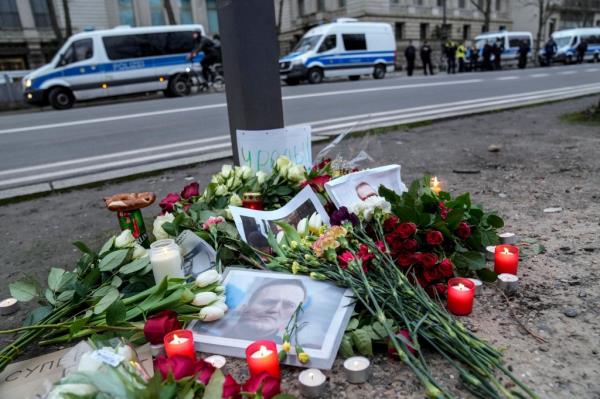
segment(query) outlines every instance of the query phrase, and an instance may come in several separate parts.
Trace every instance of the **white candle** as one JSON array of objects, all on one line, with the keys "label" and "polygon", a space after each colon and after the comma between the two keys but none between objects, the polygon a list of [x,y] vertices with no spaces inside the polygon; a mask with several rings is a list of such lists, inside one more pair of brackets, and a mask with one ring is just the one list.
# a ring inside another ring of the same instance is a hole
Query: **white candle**
[{"label": "white candle", "polygon": [[220,355],[213,355],[204,359],[205,361],[206,362],[210,364],[214,367],[218,369],[221,369],[225,366],[226,362],[226,358]]},{"label": "white candle", "polygon": [[326,377],[321,371],[317,369],[312,368],[303,371],[300,373],[299,378],[300,386],[303,396],[311,398],[322,397],[326,387]]},{"label": "white candle", "polygon": [[474,278],[468,278],[468,280],[472,281],[475,287],[475,294],[476,296],[480,294],[481,292],[482,285],[482,281],[478,279]]},{"label": "white candle", "polygon": [[16,312],[19,308],[19,305],[17,299],[10,297],[0,301],[0,315],[9,315]]},{"label": "white candle", "polygon": [[516,275],[505,273],[503,273],[498,275],[497,285],[499,289],[503,290],[505,293],[510,294],[516,292],[519,279]]},{"label": "white candle", "polygon": [[176,345],[184,343],[188,341],[188,338],[182,337],[180,337],[175,334],[172,340],[169,342]]},{"label": "white candle", "polygon": [[509,244],[513,245],[517,243],[518,239],[518,238],[514,233],[507,232],[498,234],[500,241],[501,244]]},{"label": "white candle", "polygon": [[495,260],[495,246],[491,245],[493,246],[486,246],[486,259],[489,260]]},{"label": "white candle", "polygon": [[179,247],[175,243],[173,239],[167,239],[165,240],[159,240],[151,244],[150,251],[150,259],[155,280],[158,285],[166,276],[170,277],[183,278],[182,259]]},{"label": "white candle", "polygon": [[255,352],[250,356],[253,358],[262,358],[271,355],[273,351],[266,348],[266,346],[262,345],[261,345],[259,350]]},{"label": "white candle", "polygon": [[363,383],[367,381],[370,375],[370,361],[366,358],[361,356],[352,357],[345,360],[343,365],[346,375],[348,382],[358,384]]}]

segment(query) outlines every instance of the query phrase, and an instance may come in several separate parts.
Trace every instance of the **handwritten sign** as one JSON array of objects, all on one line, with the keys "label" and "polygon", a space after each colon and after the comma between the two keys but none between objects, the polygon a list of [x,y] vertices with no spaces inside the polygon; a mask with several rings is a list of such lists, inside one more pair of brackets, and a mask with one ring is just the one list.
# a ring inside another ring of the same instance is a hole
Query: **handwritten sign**
[{"label": "handwritten sign", "polygon": [[287,156],[292,162],[303,165],[309,169],[312,165],[311,138],[311,131],[310,126],[304,125],[278,129],[254,131],[238,130],[237,132],[238,154],[241,165],[246,165],[257,171],[270,172],[273,165],[279,156]]}]

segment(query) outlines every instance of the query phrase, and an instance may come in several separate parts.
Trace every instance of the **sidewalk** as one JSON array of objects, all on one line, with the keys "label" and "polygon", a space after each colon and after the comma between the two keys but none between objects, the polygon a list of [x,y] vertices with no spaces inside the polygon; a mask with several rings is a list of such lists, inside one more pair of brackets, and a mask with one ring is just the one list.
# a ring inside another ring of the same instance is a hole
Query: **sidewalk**
[{"label": "sidewalk", "polygon": [[[600,215],[600,195],[598,190],[600,163],[597,153],[600,143],[599,126],[566,124],[558,119],[561,114],[586,108],[599,101],[596,96],[546,105],[445,121],[410,129],[349,139],[343,142],[344,150],[335,152],[351,159],[363,148],[374,161],[367,166],[400,163],[405,184],[427,172],[437,175],[453,193],[471,192],[473,201],[497,211],[505,220],[507,229],[521,236],[522,257],[519,274],[522,279],[519,294],[511,301],[512,315],[502,297],[489,287],[477,301],[474,315],[464,319],[466,325],[498,347],[505,348],[507,364],[542,397],[600,397],[600,371],[597,366],[600,301],[600,239],[598,235]],[[203,187],[224,162],[219,161],[163,172],[154,176],[104,184],[93,188],[84,188],[31,200],[0,206],[0,216],[3,222],[0,279],[5,282],[0,288],[0,298],[8,295],[7,283],[26,273],[41,279],[51,266],[73,266],[78,254],[71,242],[80,240],[95,248],[118,229],[117,217],[105,209],[101,197],[124,191],[155,191],[159,200],[171,191],[179,191],[192,177]],[[412,373],[400,363],[376,356],[374,363],[374,374],[369,384],[347,386],[338,359],[333,371],[325,373],[331,378],[331,390],[336,398],[418,398],[422,392]],[[451,389],[458,383],[458,376],[445,373],[442,359],[433,358],[436,375]],[[283,391],[295,394],[298,369],[286,367],[283,373]],[[22,310],[16,314],[2,318],[0,328],[19,325],[26,312]],[[149,230],[159,205],[142,210]],[[547,341],[541,344],[516,323],[519,319],[529,330]],[[236,377],[246,372],[233,360],[231,369]],[[543,213],[547,207],[562,207],[561,213]],[[502,145],[498,152],[487,151],[491,144]],[[36,349],[26,356],[42,353]],[[7,341],[0,337],[0,346]]]}]

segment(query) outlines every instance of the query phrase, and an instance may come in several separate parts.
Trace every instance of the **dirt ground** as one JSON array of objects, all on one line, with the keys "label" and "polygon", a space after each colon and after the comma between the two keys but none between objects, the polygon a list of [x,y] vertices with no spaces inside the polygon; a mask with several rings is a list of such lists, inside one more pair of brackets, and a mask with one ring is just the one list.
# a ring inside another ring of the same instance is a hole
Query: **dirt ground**
[{"label": "dirt ground", "polygon": [[[560,114],[583,109],[599,101],[597,96],[540,106],[446,121],[380,135],[371,135],[345,140],[339,153],[351,158],[362,148],[374,161],[369,164],[401,163],[404,182],[408,182],[426,172],[437,175],[452,193],[471,192],[474,201],[504,217],[507,231],[516,232],[521,238],[520,286],[518,294],[510,299],[510,305],[491,287],[484,287],[482,296],[477,298],[474,313],[462,320],[479,335],[505,351],[507,365],[543,398],[600,398],[600,284],[600,157],[600,126],[567,124],[559,119]],[[0,297],[9,296],[7,284],[26,273],[43,280],[51,266],[72,267],[78,255],[71,242],[81,240],[96,248],[118,229],[116,217],[105,209],[101,200],[103,196],[125,191],[155,191],[159,199],[171,191],[177,191],[192,178],[204,185],[223,162],[213,162],[145,177],[49,195],[44,197],[0,206],[0,217],[2,221],[0,261]],[[374,360],[374,374],[369,383],[353,387],[345,382],[339,358],[332,370],[326,373],[330,378],[328,398],[422,398],[422,391],[415,377],[402,363],[378,355]],[[469,397],[455,389],[459,379],[441,359],[432,356],[433,373],[461,397]],[[283,390],[296,395],[299,369],[286,367],[283,374]],[[0,328],[16,327],[26,315],[23,309],[16,314],[1,318]],[[240,361],[232,360],[230,370],[239,378],[246,372]],[[144,211],[148,227],[159,209],[156,205]],[[544,208],[561,207],[560,213],[545,213]],[[502,145],[499,152],[487,151],[490,144]],[[46,350],[34,348],[23,356],[31,356]],[[547,250],[538,254],[540,245]],[[0,344],[9,342],[3,337]]]}]

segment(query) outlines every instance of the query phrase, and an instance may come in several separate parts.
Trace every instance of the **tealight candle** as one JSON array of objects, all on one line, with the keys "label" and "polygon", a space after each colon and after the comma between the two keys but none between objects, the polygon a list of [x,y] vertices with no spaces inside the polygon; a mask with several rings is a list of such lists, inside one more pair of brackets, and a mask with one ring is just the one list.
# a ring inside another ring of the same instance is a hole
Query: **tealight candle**
[{"label": "tealight candle", "polygon": [[366,382],[370,376],[370,362],[367,358],[360,356],[352,357],[345,360],[343,364],[344,369],[346,376],[348,382],[355,384],[361,384]]},{"label": "tealight candle", "polygon": [[0,301],[0,315],[9,315],[15,313],[19,308],[19,304],[16,298],[10,297]]},{"label": "tealight candle", "polygon": [[193,334],[191,330],[175,330],[165,335],[164,340],[165,351],[168,357],[179,356],[184,356],[196,360],[196,354],[194,345]]},{"label": "tealight candle", "polygon": [[217,369],[219,369],[223,370],[226,363],[226,358],[220,355],[211,355],[213,356],[205,357],[204,361],[210,364]]},{"label": "tealight candle", "polygon": [[495,247],[497,247],[493,245],[491,246],[486,246],[486,260],[491,260],[492,262],[495,258]]},{"label": "tealight candle", "polygon": [[264,210],[264,204],[261,193],[252,192],[243,193],[242,203],[242,207],[255,210]]},{"label": "tealight candle", "polygon": [[246,357],[251,377],[264,371],[278,379],[280,378],[280,371],[277,347],[274,341],[260,340],[249,345],[246,350]]},{"label": "tealight candle", "polygon": [[448,310],[453,314],[459,316],[466,316],[472,312],[475,289],[475,284],[467,278],[453,278],[448,281],[447,304]]},{"label": "tealight candle", "polygon": [[474,278],[467,278],[472,282],[473,282],[475,289],[475,296],[479,296],[481,294],[482,288],[482,281],[478,279]]},{"label": "tealight candle", "polygon": [[440,182],[435,175],[432,179],[431,177],[430,186],[431,190],[436,194],[439,194],[442,190]]},{"label": "tealight candle", "polygon": [[506,273],[515,275],[517,274],[519,255],[519,251],[518,247],[511,245],[497,245],[495,249],[495,260],[494,273],[499,274]]},{"label": "tealight candle", "polygon": [[149,254],[155,281],[157,285],[166,277],[185,278],[182,266],[183,262],[179,247],[173,239],[165,239],[163,240],[158,240],[150,245],[150,254]]},{"label": "tealight candle", "polygon": [[503,291],[507,294],[512,294],[516,292],[518,284],[519,278],[515,275],[506,273],[498,274],[497,287]]},{"label": "tealight candle", "polygon": [[326,377],[321,371],[317,369],[312,368],[303,371],[299,374],[300,390],[303,396],[310,398],[317,398],[323,396],[326,388]]},{"label": "tealight candle", "polygon": [[513,245],[517,243],[518,241],[518,237],[516,234],[508,232],[504,232],[506,233],[502,233],[498,234],[499,239],[501,244],[509,244]]}]

